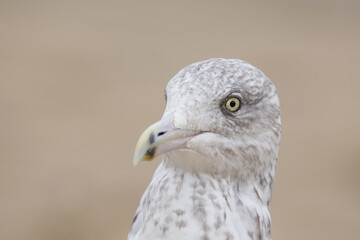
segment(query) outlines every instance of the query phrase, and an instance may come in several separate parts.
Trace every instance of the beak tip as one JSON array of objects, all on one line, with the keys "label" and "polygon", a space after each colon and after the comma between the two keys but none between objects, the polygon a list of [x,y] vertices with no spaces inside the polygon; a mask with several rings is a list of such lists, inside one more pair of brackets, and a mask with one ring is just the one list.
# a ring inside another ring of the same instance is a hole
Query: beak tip
[{"label": "beak tip", "polygon": [[135,160],[134,158],[133,165],[135,166],[139,165],[137,164],[142,160]]},{"label": "beak tip", "polygon": [[[153,135],[154,130],[158,127],[159,123],[155,123],[149,127],[143,132],[138,141],[136,145],[133,162],[134,166],[138,165],[138,163],[145,160],[152,159],[153,155],[154,154],[155,154],[156,147],[151,147],[153,148],[148,149],[151,144],[153,143],[154,139],[154,133]],[[148,158],[149,156],[150,154],[150,158]]]},{"label": "beak tip", "polygon": [[141,156],[140,158],[138,153],[137,155],[137,151],[134,156],[133,163],[134,166],[137,166],[138,164],[142,159]]}]

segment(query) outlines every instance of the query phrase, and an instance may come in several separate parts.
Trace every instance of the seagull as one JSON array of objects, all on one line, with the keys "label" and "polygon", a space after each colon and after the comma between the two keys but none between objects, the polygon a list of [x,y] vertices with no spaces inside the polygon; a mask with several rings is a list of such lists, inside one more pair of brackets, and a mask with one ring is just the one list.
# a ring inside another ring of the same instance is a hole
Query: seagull
[{"label": "seagull", "polygon": [[262,71],[242,60],[217,58],[194,63],[180,70],[167,84],[165,96],[167,103],[162,119],[148,128],[140,137],[136,146],[134,157],[134,165],[142,161],[150,161],[161,155],[162,160],[141,199],[128,236],[128,240],[175,240],[180,239],[219,240],[271,239],[271,219],[269,211],[276,165],[281,135],[281,124],[279,99],[275,86]]}]

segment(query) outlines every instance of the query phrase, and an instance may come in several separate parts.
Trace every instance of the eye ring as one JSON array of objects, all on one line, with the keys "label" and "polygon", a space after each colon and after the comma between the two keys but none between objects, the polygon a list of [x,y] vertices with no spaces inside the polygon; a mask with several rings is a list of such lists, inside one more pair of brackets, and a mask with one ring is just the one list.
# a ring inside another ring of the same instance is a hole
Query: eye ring
[{"label": "eye ring", "polygon": [[240,109],[241,105],[241,100],[239,98],[235,97],[231,97],[226,100],[225,106],[229,111],[234,112],[238,111]]}]

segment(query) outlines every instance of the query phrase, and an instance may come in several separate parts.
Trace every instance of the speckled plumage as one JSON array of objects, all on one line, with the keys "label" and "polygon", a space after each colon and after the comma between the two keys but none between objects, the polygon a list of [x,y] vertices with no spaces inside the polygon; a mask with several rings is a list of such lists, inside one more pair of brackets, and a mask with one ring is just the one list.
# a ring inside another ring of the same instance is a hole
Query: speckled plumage
[{"label": "speckled plumage", "polygon": [[[177,149],[166,153],[151,182],[144,194],[137,209],[129,235],[127,240],[170,239],[236,240],[245,239],[270,239],[271,220],[269,211],[271,196],[281,132],[280,110],[278,97],[274,85],[261,71],[244,61],[233,59],[211,59],[192,64],[183,69],[171,79],[166,88],[167,104],[162,120],[172,116],[174,126],[178,129],[188,129],[197,130],[203,133],[192,138],[186,143],[186,149]],[[226,110],[224,102],[229,96],[235,96],[241,99],[242,105],[240,110],[234,113]]]}]

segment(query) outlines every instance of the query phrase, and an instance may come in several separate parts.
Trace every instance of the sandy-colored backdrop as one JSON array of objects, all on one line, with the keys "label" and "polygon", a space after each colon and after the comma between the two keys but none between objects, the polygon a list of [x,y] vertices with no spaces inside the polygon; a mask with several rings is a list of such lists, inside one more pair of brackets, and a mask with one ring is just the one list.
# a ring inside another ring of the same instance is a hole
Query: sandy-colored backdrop
[{"label": "sandy-colored backdrop", "polygon": [[282,107],[283,135],[271,210],[273,223],[273,240],[332,239],[357,239],[360,235],[360,69],[360,5],[355,1],[243,1],[237,0],[209,1],[8,1],[0,0],[0,240],[112,240],[125,238],[140,198],[159,162],[143,163],[135,168],[132,164],[132,155],[137,138],[146,127],[161,117],[164,106],[164,88],[169,79],[181,68],[193,62],[213,57],[239,58],[248,61],[263,70],[277,85]]}]

